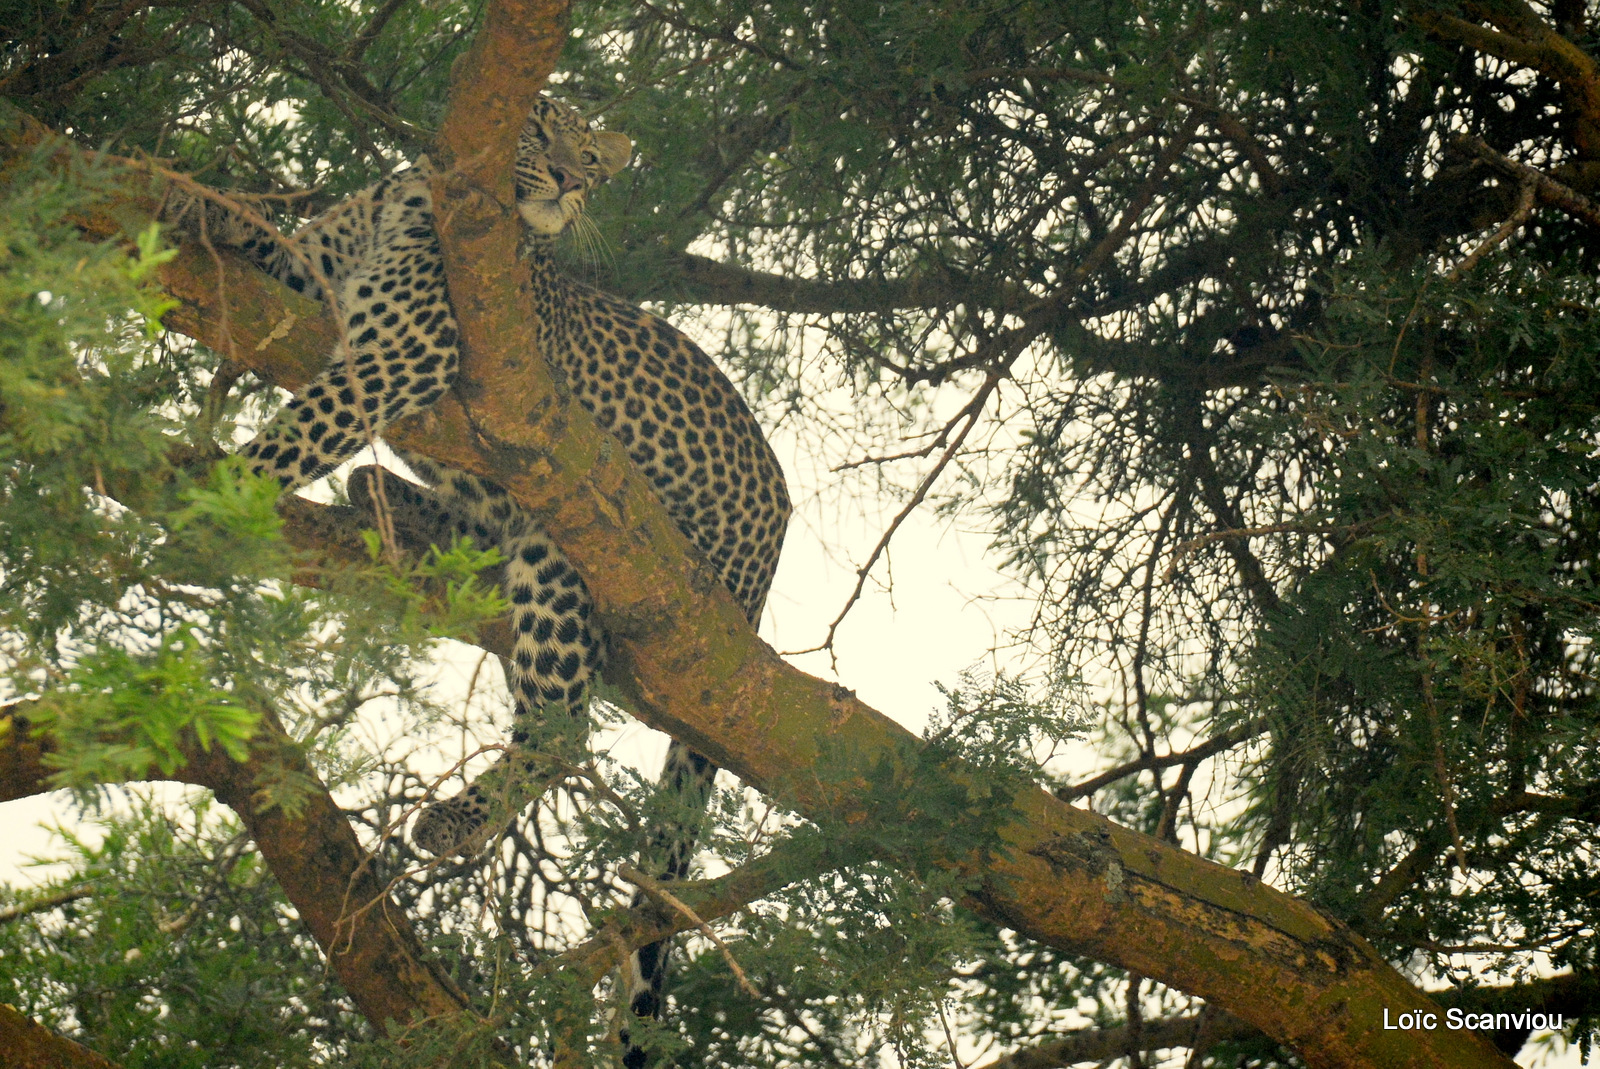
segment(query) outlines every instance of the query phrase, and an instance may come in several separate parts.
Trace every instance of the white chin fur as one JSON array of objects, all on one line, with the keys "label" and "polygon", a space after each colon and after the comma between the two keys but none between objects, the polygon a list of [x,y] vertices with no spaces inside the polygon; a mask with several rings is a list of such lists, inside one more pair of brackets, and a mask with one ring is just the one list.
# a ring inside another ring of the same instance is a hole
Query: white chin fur
[{"label": "white chin fur", "polygon": [[528,227],[537,233],[547,236],[559,235],[575,217],[582,213],[582,201],[575,201],[569,193],[563,200],[542,200],[522,201],[518,203],[518,210]]},{"label": "white chin fur", "polygon": [[558,235],[566,226],[568,222],[567,215],[557,201],[540,201],[522,202],[518,204],[519,213],[530,229],[540,234],[550,236]]}]

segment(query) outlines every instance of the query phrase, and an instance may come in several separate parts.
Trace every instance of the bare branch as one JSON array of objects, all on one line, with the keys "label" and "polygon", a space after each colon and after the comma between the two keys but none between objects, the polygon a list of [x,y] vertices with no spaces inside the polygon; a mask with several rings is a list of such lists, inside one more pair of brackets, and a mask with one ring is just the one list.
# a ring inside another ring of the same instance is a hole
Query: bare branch
[{"label": "bare branch", "polygon": [[747,975],[725,943],[706,922],[689,906],[670,892],[661,882],[643,873],[630,864],[625,862],[618,866],[618,874],[643,889],[646,893],[671,907],[689,921],[691,925],[717,947],[742,990],[753,999],[760,1001],[762,996],[749,980]]},{"label": "bare branch", "polygon": [[1304,520],[1285,523],[1236,528],[1213,531],[1181,543],[1173,551],[1172,558],[1162,576],[1163,582],[1170,582],[1184,559],[1200,549],[1219,541],[1233,539],[1247,539],[1282,533],[1297,533],[1319,536],[1328,536],[1351,533],[1370,525],[1370,521],[1355,524],[1326,527],[1309,524]]},{"label": "bare branch", "polygon": [[1538,191],[1537,183],[1527,181],[1522,185],[1517,205],[1514,211],[1498,229],[1481,243],[1446,275],[1448,281],[1455,282],[1469,272],[1487,255],[1506,241],[1530,216],[1536,203]]},{"label": "bare branch", "polygon": [[1198,764],[1202,760],[1231,749],[1265,730],[1266,724],[1264,720],[1255,720],[1234,728],[1185,751],[1160,756],[1144,756],[1114,768],[1075,785],[1057,790],[1056,798],[1069,803],[1092,794],[1107,785],[1131,775],[1146,771],[1155,771],[1176,765]]},{"label": "bare branch", "polygon": [[959,451],[973,427],[978,423],[985,405],[1000,381],[999,375],[991,374],[973,397],[951,423],[965,419],[961,428],[920,483],[906,504],[895,516],[871,552],[866,562],[857,569],[857,580],[851,595],[829,626],[824,641],[815,647],[792,652],[800,654],[827,650],[831,653],[838,628],[862,595],[867,578],[900,527],[921,504],[932,487]]},{"label": "bare branch", "polygon": [[1524,185],[1533,185],[1537,191],[1540,200],[1592,226],[1600,227],[1600,209],[1588,198],[1541,171],[1497,152],[1479,137],[1457,139],[1456,144],[1501,173]]},{"label": "bare branch", "polygon": [[669,298],[707,304],[734,305],[747,304],[793,313],[834,314],[888,312],[904,308],[936,308],[967,302],[1001,311],[1030,300],[1026,291],[1014,286],[993,284],[986,281],[957,282],[940,277],[827,281],[770,273],[689,253],[672,253],[647,285],[619,291],[620,295],[637,300]]},{"label": "bare branch", "polygon": [[388,0],[375,12],[360,34],[351,40],[341,57],[345,63],[353,65],[359,62],[373,42],[375,42],[389,22],[407,0]]}]

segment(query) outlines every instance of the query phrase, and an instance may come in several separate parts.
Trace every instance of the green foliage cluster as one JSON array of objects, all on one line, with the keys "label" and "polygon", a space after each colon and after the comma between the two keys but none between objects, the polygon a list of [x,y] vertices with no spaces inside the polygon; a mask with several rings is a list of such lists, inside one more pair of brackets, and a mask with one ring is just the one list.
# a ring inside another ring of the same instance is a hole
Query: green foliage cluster
[{"label": "green foliage cluster", "polygon": [[[23,892],[5,891],[0,937],[0,999],[63,1033],[85,1035],[102,1051],[113,1052],[127,1069],[211,1069],[305,1065],[368,1036],[367,1026],[325,972],[317,945],[306,935],[238,823],[198,798],[180,823],[150,796],[130,795],[124,811],[64,833],[68,873]],[[54,908],[37,909],[61,894],[79,896]]]},{"label": "green foliage cluster", "polygon": [[1594,653],[1600,603],[1592,564],[1600,528],[1594,399],[1600,342],[1592,326],[1597,286],[1568,260],[1547,265],[1518,256],[1456,287],[1357,269],[1330,280],[1325,331],[1307,344],[1315,376],[1280,388],[1281,404],[1256,416],[1259,433],[1279,435],[1281,453],[1302,468],[1305,490],[1285,524],[1318,535],[1326,549],[1302,567],[1280,610],[1268,616],[1247,674],[1256,690],[1245,707],[1269,721],[1280,757],[1267,775],[1276,804],[1292,804],[1306,833],[1289,856],[1294,870],[1320,900],[1359,919],[1372,871],[1387,871],[1418,848],[1447,860],[1403,892],[1393,926],[1372,927],[1399,950],[1436,950],[1482,938],[1503,945],[1543,941],[1558,964],[1588,968],[1596,949],[1584,902],[1595,893],[1586,818],[1596,776]]},{"label": "green foliage cluster", "polygon": [[[5,589],[10,595],[3,626],[42,641],[74,616],[81,602],[108,600],[117,558],[132,553],[141,533],[137,523],[96,507],[91,487],[106,487],[108,479],[135,478],[161,466],[165,434],[174,427],[158,407],[174,395],[177,363],[147,344],[169,304],[146,276],[162,258],[153,245],[155,230],[145,233],[136,258],[115,245],[86,242],[72,229],[70,213],[95,202],[94,174],[83,174],[82,183],[46,173],[41,161],[10,177],[0,215],[0,280],[4,320],[0,335],[0,398],[6,421],[0,432],[0,459],[13,477],[5,482]],[[76,545],[104,539],[95,555],[108,563],[104,570],[72,569]],[[44,582],[43,576],[64,566],[76,581]]]},{"label": "green foliage cluster", "polygon": [[[12,697],[39,694],[28,715],[64,745],[54,756],[61,784],[83,786],[176,771],[186,741],[241,757],[261,711],[271,709],[290,722],[336,695],[349,702],[388,678],[409,691],[412,658],[439,637],[457,637],[502,612],[503,602],[475,578],[496,556],[456,545],[419,564],[391,566],[374,549],[371,566],[328,572],[318,596],[287,585],[293,558],[282,540],[275,483],[250,477],[234,460],[217,464],[199,485],[184,470],[183,437],[208,430],[206,355],[174,344],[161,331],[160,316],[174,305],[152,282],[151,272],[168,258],[153,224],[126,245],[85,241],[71,223],[103,198],[104,175],[81,167],[65,175],[47,168],[43,155],[11,172],[0,206],[0,472],[0,620],[6,677]],[[345,610],[354,603],[377,610],[352,620]]]}]

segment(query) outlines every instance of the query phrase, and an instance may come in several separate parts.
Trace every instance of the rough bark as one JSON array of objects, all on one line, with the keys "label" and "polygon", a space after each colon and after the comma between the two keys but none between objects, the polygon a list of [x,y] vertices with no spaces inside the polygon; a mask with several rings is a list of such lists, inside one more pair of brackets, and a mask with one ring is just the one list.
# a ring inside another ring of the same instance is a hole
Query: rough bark
[{"label": "rough bark", "polygon": [[[259,727],[246,762],[233,762],[217,747],[210,754],[191,746],[186,765],[173,776],[176,780],[209,788],[239,815],[282,888],[358,1009],[379,1028],[410,1025],[417,1017],[439,1021],[468,1011],[466,999],[434,968],[400,908],[389,897],[382,876],[300,749],[270,716]],[[48,738],[34,738],[26,717],[27,703],[17,703],[0,720],[0,802],[49,790]],[[292,814],[282,806],[262,806],[263,788],[282,793],[292,786],[296,803]]]},{"label": "rough bark", "polygon": [[8,1005],[0,1004],[0,1063],[7,1069],[118,1069],[118,1065],[91,1050],[40,1025]]},{"label": "rough bark", "polygon": [[[470,1011],[466,998],[432,964],[401,909],[388,895],[384,878],[299,748],[271,718],[265,720],[253,741],[249,761],[236,764],[216,747],[211,753],[193,752],[181,776],[187,781],[209,788],[242,819],[269,867],[362,1014],[379,1026],[410,1024],[414,1018],[445,1019]],[[262,807],[261,790],[270,787],[282,792],[286,783],[305,786],[291,813],[281,806]]]},{"label": "rough bark", "polygon": [[46,757],[56,749],[49,735],[34,737],[26,719],[16,716],[19,706],[6,707],[0,719],[0,803],[33,796],[51,790],[48,783],[52,770],[46,762]]}]

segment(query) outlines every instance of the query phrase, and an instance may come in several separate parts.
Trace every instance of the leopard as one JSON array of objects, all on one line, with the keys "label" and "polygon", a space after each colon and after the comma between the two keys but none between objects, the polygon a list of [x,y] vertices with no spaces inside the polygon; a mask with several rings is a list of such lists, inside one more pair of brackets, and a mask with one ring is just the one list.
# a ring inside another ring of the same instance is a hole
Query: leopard
[{"label": "leopard", "polygon": [[[665,319],[567,275],[556,263],[556,240],[583,218],[591,192],[630,163],[634,146],[625,134],[594,128],[572,107],[541,93],[520,132],[515,169],[516,208],[523,225],[522,255],[531,277],[537,351],[566,390],[621,447],[684,536],[706,557],[754,627],[770,590],[792,507],[780,462],[736,386],[701,348]],[[175,226],[236,250],[293,290],[329,305],[342,331],[328,365],[240,450],[250,471],[291,493],[337,469],[398,421],[428,410],[452,387],[459,367],[459,331],[449,300],[430,191],[433,165],[424,157],[299,226],[289,237],[214,198],[179,196],[163,212]],[[541,789],[535,744],[552,737],[550,716],[582,721],[609,649],[584,578],[538,524],[501,486],[406,450],[395,450],[419,483],[368,466],[352,472],[348,483],[351,502],[371,510],[378,498],[439,531],[464,535],[502,555],[514,640],[506,666],[514,708],[509,744],[500,758],[454,797],[431,803],[415,820],[410,839],[428,855],[470,854]],[[661,787],[682,796],[686,813],[706,808],[717,769],[709,760],[674,740],[662,774]],[[633,955],[627,1000],[634,1014],[653,1017],[661,1011],[667,947],[661,943]],[[694,828],[672,827],[656,832],[652,865],[663,879],[683,878],[694,848]],[[630,1046],[623,1064],[644,1065],[645,1053]]]}]

